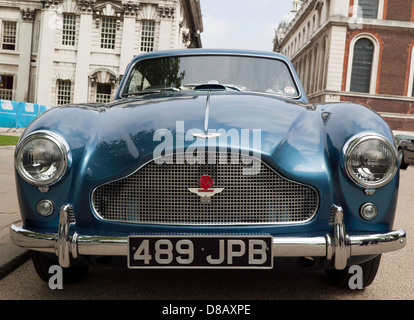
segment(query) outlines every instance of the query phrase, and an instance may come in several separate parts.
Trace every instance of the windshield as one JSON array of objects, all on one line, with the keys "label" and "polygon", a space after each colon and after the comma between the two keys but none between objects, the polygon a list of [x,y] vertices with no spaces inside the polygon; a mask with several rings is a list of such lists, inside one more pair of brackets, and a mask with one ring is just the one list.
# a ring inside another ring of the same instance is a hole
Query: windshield
[{"label": "windshield", "polygon": [[254,57],[215,55],[199,55],[195,56],[181,56],[167,57],[138,61],[135,65],[123,90],[122,96],[128,96],[159,92],[189,90],[207,90],[246,91],[262,92],[290,97],[299,97],[299,92],[288,66],[282,60]]}]

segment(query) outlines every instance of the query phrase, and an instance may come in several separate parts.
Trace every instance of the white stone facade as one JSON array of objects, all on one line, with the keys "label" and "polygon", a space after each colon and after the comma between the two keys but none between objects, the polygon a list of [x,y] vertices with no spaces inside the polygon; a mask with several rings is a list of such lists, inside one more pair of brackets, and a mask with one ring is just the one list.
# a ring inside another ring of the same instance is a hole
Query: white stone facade
[{"label": "white stone facade", "polygon": [[202,18],[199,0],[157,0],[135,1],[66,0],[8,1],[0,0],[0,99],[31,102],[52,106],[68,103],[76,103],[101,101],[105,102],[112,99],[127,66],[133,57],[142,52],[184,48],[201,47],[200,35],[203,30]]},{"label": "white stone facade", "polygon": [[303,84],[310,100],[331,101],[339,101],[339,96],[325,93],[340,91],[342,83],[344,57],[347,28],[347,24],[335,24],[331,23],[333,18],[348,19],[349,0],[341,1],[306,0],[304,1],[294,1],[294,6],[297,7],[297,3],[300,2],[300,8],[296,11],[294,15],[290,13],[291,21],[284,21],[284,25],[282,29],[279,27],[277,34],[274,40],[274,50],[282,53],[292,60]]},{"label": "white stone facade", "polygon": [[274,49],[290,58],[300,77],[311,103],[348,101],[360,103],[373,109],[383,116],[394,130],[407,131],[414,131],[414,43],[412,33],[414,29],[414,0],[294,0],[293,10],[284,17],[275,32]]}]

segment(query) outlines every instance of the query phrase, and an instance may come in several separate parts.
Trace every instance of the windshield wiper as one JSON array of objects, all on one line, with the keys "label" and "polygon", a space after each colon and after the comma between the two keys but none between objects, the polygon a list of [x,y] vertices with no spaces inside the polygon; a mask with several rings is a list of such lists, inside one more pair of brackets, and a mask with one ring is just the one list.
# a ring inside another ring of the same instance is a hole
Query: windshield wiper
[{"label": "windshield wiper", "polygon": [[125,97],[138,96],[144,95],[161,93],[168,92],[175,92],[180,91],[180,89],[173,87],[168,87],[164,88],[158,88],[150,89],[152,88],[146,89],[142,90],[144,91],[126,93],[121,96]]}]

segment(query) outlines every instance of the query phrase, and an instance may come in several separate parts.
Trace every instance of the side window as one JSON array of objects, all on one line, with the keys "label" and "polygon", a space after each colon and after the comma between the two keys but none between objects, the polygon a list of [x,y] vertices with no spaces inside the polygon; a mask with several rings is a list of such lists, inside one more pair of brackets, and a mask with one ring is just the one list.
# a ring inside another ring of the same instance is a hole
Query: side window
[{"label": "side window", "polygon": [[126,94],[131,93],[138,93],[150,86],[150,85],[147,79],[137,70],[135,70],[129,81],[128,85],[126,88]]}]

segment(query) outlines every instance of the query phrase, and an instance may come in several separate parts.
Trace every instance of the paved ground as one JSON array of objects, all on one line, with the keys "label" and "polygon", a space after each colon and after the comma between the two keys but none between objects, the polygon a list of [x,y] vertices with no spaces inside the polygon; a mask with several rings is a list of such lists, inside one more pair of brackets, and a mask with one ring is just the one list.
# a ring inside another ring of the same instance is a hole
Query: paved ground
[{"label": "paved ground", "polygon": [[[9,232],[9,228],[11,224],[19,224],[20,220],[20,216],[14,181],[13,159],[14,157],[14,147],[0,147],[0,279],[2,278],[15,268],[28,259],[28,255],[27,251],[18,247],[11,243]],[[0,134],[14,135],[18,136],[21,134],[21,130],[12,130],[0,128]]]}]

